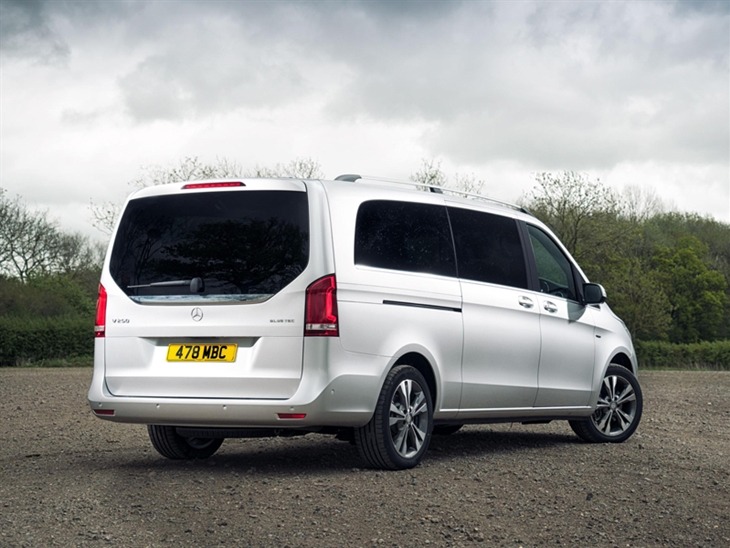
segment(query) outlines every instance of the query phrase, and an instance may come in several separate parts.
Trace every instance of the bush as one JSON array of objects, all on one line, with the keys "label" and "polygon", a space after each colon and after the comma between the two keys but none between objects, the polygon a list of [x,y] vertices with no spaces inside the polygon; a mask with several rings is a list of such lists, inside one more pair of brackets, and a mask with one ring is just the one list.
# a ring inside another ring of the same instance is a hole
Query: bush
[{"label": "bush", "polygon": [[96,298],[95,289],[89,289],[90,283],[84,280],[76,279],[70,276],[54,275],[33,278],[25,283],[15,279],[0,278],[0,314],[7,317],[22,318],[88,316],[93,318]]},{"label": "bush", "polygon": [[676,344],[659,341],[636,341],[635,345],[639,361],[640,367],[646,369],[702,369],[730,371],[730,339],[720,341],[683,344]]},{"label": "bush", "polygon": [[0,366],[16,366],[31,363],[41,363],[50,359],[63,359],[92,356],[94,343],[93,317],[85,317],[35,318],[16,318],[0,317]]}]

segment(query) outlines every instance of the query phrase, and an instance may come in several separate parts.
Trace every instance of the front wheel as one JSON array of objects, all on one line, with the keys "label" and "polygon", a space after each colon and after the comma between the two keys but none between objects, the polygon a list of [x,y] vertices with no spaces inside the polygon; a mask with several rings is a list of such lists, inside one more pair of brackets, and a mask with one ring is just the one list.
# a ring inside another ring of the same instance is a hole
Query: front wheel
[{"label": "front wheel", "polygon": [[175,428],[171,426],[151,425],[147,426],[149,436],[153,446],[161,455],[170,459],[179,460],[205,459],[214,454],[219,448],[223,442],[223,438],[198,438],[184,437],[178,434]]},{"label": "front wheel", "polygon": [[431,438],[433,410],[430,391],[424,377],[413,366],[401,365],[393,368],[387,376],[380,394],[373,417],[368,424],[355,430],[355,442],[362,457],[371,467],[392,470],[411,468],[417,465],[427,450]]},{"label": "front wheel", "polygon": [[596,410],[588,420],[575,420],[569,421],[571,427],[578,436],[585,441],[596,443],[617,443],[625,441],[634,433],[641,419],[643,407],[643,395],[637,379],[630,371],[620,365],[610,365],[602,382]]}]

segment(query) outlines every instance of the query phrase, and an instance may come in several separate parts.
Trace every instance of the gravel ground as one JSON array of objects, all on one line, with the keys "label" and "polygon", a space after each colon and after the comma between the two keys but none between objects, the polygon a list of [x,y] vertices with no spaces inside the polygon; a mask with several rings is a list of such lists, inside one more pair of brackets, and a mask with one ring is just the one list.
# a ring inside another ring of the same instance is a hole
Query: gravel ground
[{"label": "gravel ground", "polygon": [[353,446],[329,437],[313,435],[288,439],[227,440],[215,456],[204,462],[174,462],[161,458],[151,447],[144,426],[108,423],[92,417],[85,400],[91,369],[0,369],[0,506],[0,546],[155,546],[173,544],[188,546],[469,546],[473,545],[520,546],[730,546],[730,372],[643,372],[640,376],[645,396],[644,418],[634,438],[621,445],[592,445],[579,442],[565,422],[539,426],[505,425],[470,426],[450,437],[435,437],[423,463],[412,471],[386,472],[364,469]]}]

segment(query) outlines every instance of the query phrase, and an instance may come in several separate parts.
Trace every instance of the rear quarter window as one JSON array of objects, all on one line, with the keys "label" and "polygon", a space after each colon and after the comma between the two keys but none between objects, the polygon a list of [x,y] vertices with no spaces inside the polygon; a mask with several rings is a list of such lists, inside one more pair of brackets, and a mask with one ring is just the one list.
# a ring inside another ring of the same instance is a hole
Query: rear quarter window
[{"label": "rear quarter window", "polygon": [[452,276],[456,276],[456,270],[454,254],[446,208],[438,205],[380,200],[375,200],[362,203],[357,213],[355,241],[355,264],[394,270]]},{"label": "rear quarter window", "polygon": [[275,294],[297,277],[307,265],[309,254],[309,222],[307,195],[303,192],[277,191],[228,191],[167,195],[130,200],[120,222],[111,256],[110,272],[114,280],[130,297],[139,302],[174,300],[262,301]]}]

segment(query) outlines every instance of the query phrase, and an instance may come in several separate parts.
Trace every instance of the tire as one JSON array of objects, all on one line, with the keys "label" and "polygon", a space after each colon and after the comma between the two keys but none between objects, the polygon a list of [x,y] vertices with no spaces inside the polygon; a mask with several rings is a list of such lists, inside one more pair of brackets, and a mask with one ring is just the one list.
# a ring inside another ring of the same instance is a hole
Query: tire
[{"label": "tire", "polygon": [[637,379],[629,370],[621,366],[613,364],[608,367],[605,377],[602,382],[596,410],[588,420],[575,420],[569,421],[570,426],[577,435],[585,441],[593,443],[619,443],[628,439],[638,427],[643,412],[643,395]]},{"label": "tire", "polygon": [[464,425],[462,424],[442,424],[433,426],[432,433],[435,435],[444,436],[451,435],[459,431]]},{"label": "tire", "polygon": [[219,448],[225,439],[221,438],[187,438],[182,436],[177,433],[175,427],[170,426],[152,425],[147,425],[148,434],[154,448],[163,456],[170,459],[179,460],[205,459],[214,454]]},{"label": "tire", "polygon": [[433,408],[431,395],[427,383],[419,371],[408,365],[395,366],[388,374],[377,402],[375,412],[370,422],[363,427],[355,429],[355,442],[362,458],[369,466],[380,469],[393,470],[412,468],[418,464],[427,450],[430,441],[433,422]]}]

